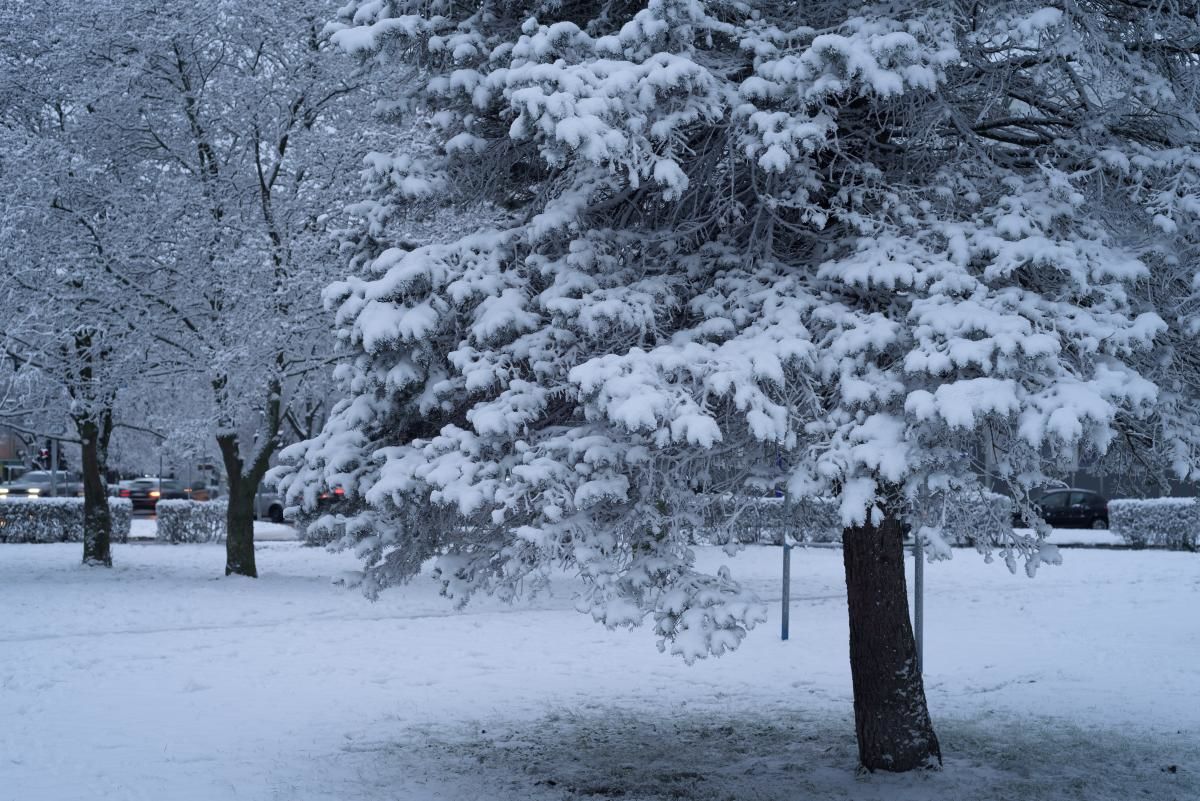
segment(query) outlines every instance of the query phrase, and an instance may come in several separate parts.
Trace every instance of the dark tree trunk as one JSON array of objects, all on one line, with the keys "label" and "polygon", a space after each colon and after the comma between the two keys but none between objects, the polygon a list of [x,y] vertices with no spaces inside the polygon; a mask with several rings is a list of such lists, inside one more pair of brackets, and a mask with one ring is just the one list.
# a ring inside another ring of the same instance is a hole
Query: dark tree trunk
[{"label": "dark tree trunk", "polygon": [[[236,574],[257,578],[253,532],[255,496],[268,468],[270,460],[279,444],[278,433],[282,418],[281,383],[277,377],[269,381],[263,415],[264,419],[248,462],[243,459],[237,434],[231,418],[223,420],[225,432],[216,437],[225,468],[229,490],[227,518],[227,557],[225,575]],[[227,376],[220,376],[212,384],[219,404],[229,391]],[[282,367],[283,355],[277,354],[277,364]]]},{"label": "dark tree trunk", "polygon": [[91,420],[77,421],[77,429],[81,439],[81,463],[84,491],[83,565],[112,567],[111,543],[112,535],[112,519],[105,480],[105,453],[107,442],[101,440],[101,427]]},{"label": "dark tree trunk", "polygon": [[227,515],[227,538],[226,542],[227,558],[225,571],[226,575],[235,574],[257,578],[254,544],[254,498],[257,487],[241,477],[232,477],[229,481],[230,492]]},{"label": "dark tree trunk", "polygon": [[843,548],[848,596],[850,651],[856,729],[861,765],[870,770],[904,771],[941,764],[940,748],[929,716],[921,673],[918,669],[914,636],[909,617],[901,526],[897,517],[889,516],[877,527],[869,524],[844,530]]},{"label": "dark tree trunk", "polygon": [[257,578],[254,544],[254,500],[263,472],[255,464],[248,475],[244,473],[236,435],[224,435],[217,438],[226,470],[229,493],[227,512],[226,564],[225,575],[234,574]]}]

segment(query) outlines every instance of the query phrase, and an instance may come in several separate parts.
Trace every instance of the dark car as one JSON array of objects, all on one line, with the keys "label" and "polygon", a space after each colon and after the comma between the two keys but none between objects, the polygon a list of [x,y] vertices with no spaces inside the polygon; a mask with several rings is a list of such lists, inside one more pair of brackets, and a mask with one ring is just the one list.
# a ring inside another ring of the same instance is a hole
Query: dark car
[{"label": "dark car", "polygon": [[81,478],[78,474],[65,471],[52,472],[39,470],[26,473],[15,481],[0,487],[0,498],[9,497],[74,497],[83,495],[83,486]]},{"label": "dark car", "polygon": [[1107,506],[1107,500],[1096,492],[1078,489],[1058,489],[1047,491],[1035,501],[1035,505],[1044,520],[1055,528],[1076,528],[1107,529],[1109,525]]},{"label": "dark car", "polygon": [[130,482],[128,487],[119,491],[120,497],[125,497],[130,499],[134,509],[154,509],[159,500],[174,499],[186,499],[188,495],[181,482],[171,479],[144,478]]}]

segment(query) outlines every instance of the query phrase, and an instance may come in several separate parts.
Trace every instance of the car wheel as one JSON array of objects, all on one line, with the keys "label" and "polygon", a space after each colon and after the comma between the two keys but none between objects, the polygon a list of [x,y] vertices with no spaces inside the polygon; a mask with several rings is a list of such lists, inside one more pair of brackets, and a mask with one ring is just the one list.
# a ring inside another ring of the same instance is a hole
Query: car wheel
[{"label": "car wheel", "polygon": [[1096,518],[1091,525],[1092,530],[1107,530],[1109,527],[1108,521],[1102,518]]},{"label": "car wheel", "polygon": [[283,508],[275,504],[274,506],[270,507],[268,516],[271,522],[278,524],[282,524],[284,521]]}]

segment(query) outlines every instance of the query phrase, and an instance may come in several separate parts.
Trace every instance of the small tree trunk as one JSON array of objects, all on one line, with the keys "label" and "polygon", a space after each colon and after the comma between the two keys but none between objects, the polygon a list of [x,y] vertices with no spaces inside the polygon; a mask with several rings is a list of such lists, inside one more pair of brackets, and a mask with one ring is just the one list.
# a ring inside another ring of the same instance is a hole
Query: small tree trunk
[{"label": "small tree trunk", "polygon": [[257,578],[257,572],[255,560],[253,523],[254,519],[254,498],[262,474],[252,469],[250,476],[243,474],[243,465],[236,434],[222,434],[217,440],[226,470],[229,493],[227,512],[226,566],[225,575],[234,574]]},{"label": "small tree trunk", "polygon": [[105,481],[103,460],[101,456],[103,448],[99,440],[99,426],[91,421],[77,421],[77,428],[81,438],[81,462],[84,491],[83,565],[112,567],[111,543],[112,531],[112,520]]},{"label": "small tree trunk", "polygon": [[[278,431],[281,420],[281,382],[277,377],[269,380],[264,415],[264,425],[247,462],[243,460],[237,435],[231,419],[223,421],[228,424],[217,438],[226,472],[230,492],[227,515],[227,552],[226,575],[235,574],[257,578],[254,547],[254,499],[278,444]],[[219,402],[228,390],[227,376],[220,376],[212,383]],[[277,354],[277,361],[282,367],[283,355]]]},{"label": "small tree trunk", "polygon": [[234,476],[229,479],[230,493],[227,514],[227,539],[226,543],[227,559],[225,571],[226,575],[234,574],[257,578],[254,544],[254,498],[256,487],[243,478]]},{"label": "small tree trunk", "polygon": [[870,770],[906,771],[941,763],[941,751],[929,717],[922,677],[917,667],[915,642],[908,612],[902,533],[899,520],[891,515],[878,526],[869,525],[847,528],[842,539],[848,596],[851,665],[856,729],[861,765]]}]

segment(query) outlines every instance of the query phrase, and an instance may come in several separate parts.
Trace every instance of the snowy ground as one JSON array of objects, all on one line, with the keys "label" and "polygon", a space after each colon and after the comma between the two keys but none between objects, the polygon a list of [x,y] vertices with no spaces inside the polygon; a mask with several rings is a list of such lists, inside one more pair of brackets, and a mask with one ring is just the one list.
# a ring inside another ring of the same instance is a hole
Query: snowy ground
[{"label": "snowy ground", "polygon": [[552,594],[511,609],[487,600],[459,612],[447,606],[427,580],[387,594],[375,605],[329,581],[354,560],[284,542],[259,547],[260,580],[221,577],[221,545],[116,545],[112,571],[77,566],[79,544],[0,546],[0,799],[334,799],[338,801],[694,799],[706,801],[1055,799],[1200,799],[1200,556],[1151,551],[1076,550],[1032,581],[966,551],[928,569],[926,658],[929,701],[947,758],[943,772],[856,777],[840,552],[811,549],[793,554],[792,640],[778,640],[779,548],[752,548],[732,560],[717,550],[701,551],[705,564],[725,562],[773,603],[770,620],[735,654],[689,667],[656,651],[649,632],[608,632],[571,609],[572,580],[556,581]]},{"label": "snowy ground", "polygon": [[[284,541],[289,541],[297,539],[297,533],[296,529],[285,524],[278,524],[257,519],[254,523],[255,542]],[[131,521],[130,538],[134,540],[153,540],[157,534],[157,520],[151,516],[135,516]]]},{"label": "snowy ground", "polygon": [[[1055,529],[1046,540],[1050,543],[1064,547],[1090,547],[1099,546],[1110,547],[1114,546],[1121,547],[1125,545],[1122,538],[1105,529],[1100,530],[1086,529]],[[1017,529],[1017,532],[1028,535],[1033,532],[1028,529]]]}]

